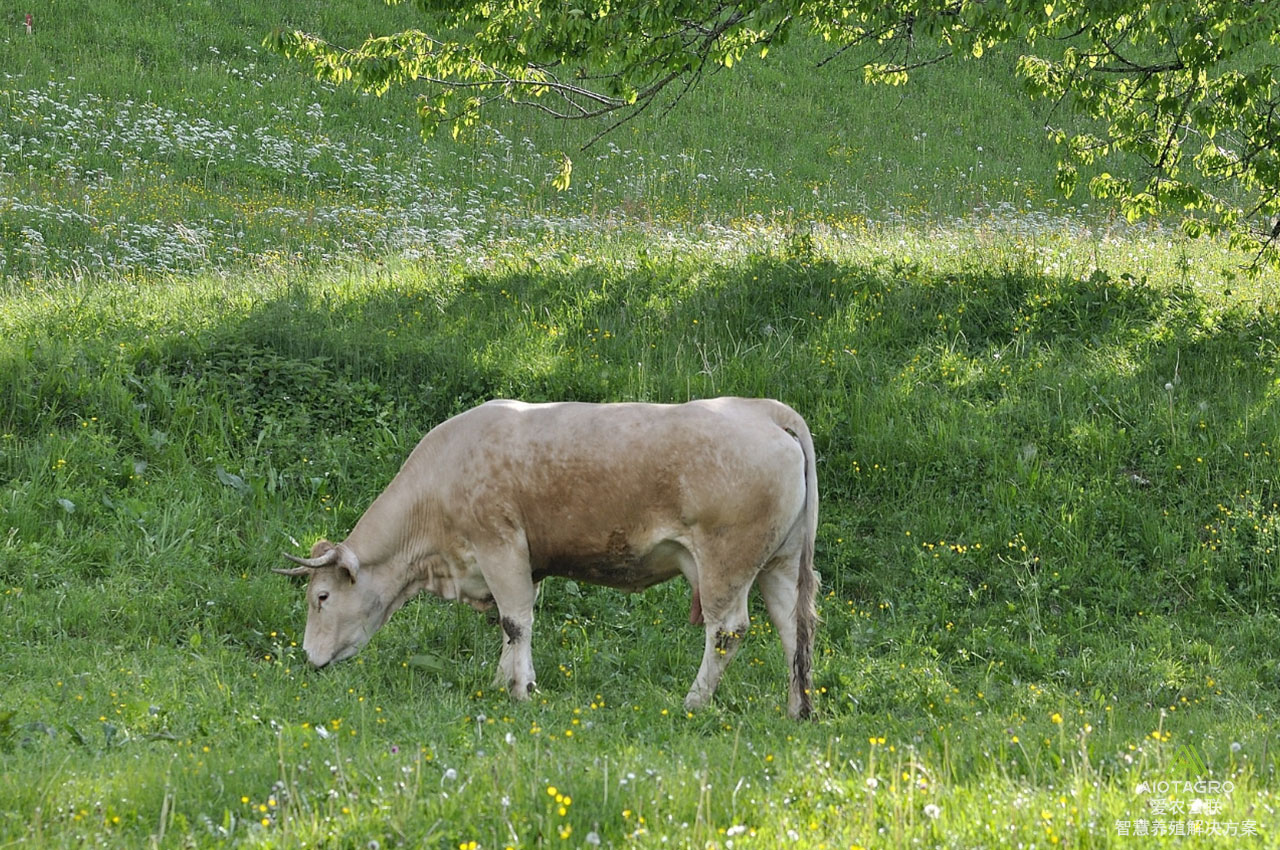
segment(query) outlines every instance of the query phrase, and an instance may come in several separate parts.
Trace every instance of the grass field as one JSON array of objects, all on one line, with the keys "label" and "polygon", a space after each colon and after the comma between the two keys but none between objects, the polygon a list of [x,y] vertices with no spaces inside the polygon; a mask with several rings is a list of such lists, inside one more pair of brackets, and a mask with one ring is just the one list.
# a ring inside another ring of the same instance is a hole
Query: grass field
[{"label": "grass field", "polygon": [[[741,228],[814,222],[854,229],[868,222],[979,217],[1015,218],[1029,210],[1060,215],[1080,209],[1054,210],[1051,178],[1054,152],[1039,129],[1048,115],[1012,98],[1012,79],[993,81],[966,64],[922,80],[907,99],[901,89],[865,88],[853,66],[812,70],[825,48],[800,42],[778,63],[753,63],[692,93],[671,116],[650,115],[581,152],[597,128],[548,124],[529,114],[505,114],[467,146],[442,139],[423,146],[409,93],[395,92],[381,100],[327,87],[256,45],[278,21],[319,30],[340,41],[411,22],[406,9],[368,2],[330,9],[319,3],[240,2],[231,15],[200,2],[140,14],[132,4],[75,1],[52,6],[32,39],[15,31],[0,47],[6,118],[0,229],[0,270],[8,276],[171,273],[396,253],[445,254],[501,238],[596,228],[601,220],[686,228],[713,223]],[[575,158],[574,183],[564,194],[550,188],[563,151]],[[1012,61],[987,68],[1012,76]]]},{"label": "grass field", "polygon": [[[406,21],[403,7],[264,2],[211,5],[49,3],[31,40],[14,27],[0,44],[0,259],[0,847],[666,847],[709,848],[1277,846],[1280,587],[1280,294],[1274,278],[1246,279],[1222,247],[1113,223],[1106,211],[1052,201],[1042,115],[1011,103],[1014,83],[984,65],[942,69],[911,90],[867,90],[810,67],[821,48],[803,43],[695,92],[669,117],[629,127],[576,158],[574,188],[560,195],[549,188],[556,157],[589,135],[511,114],[469,146],[419,139],[405,95],[379,101],[321,87],[256,45],[279,19],[349,38]],[[469,608],[424,598],[407,605],[354,661],[316,673],[304,664],[302,589],[269,570],[319,537],[342,537],[428,427],[487,398],[676,401],[719,394],[779,396],[807,415],[819,453],[821,602],[815,723],[787,721],[782,657],[762,610],[709,710],[690,716],[679,707],[702,652],[682,582],[634,596],[560,581],[543,589],[534,630],[537,698],[519,706],[491,688],[500,630]]]}]

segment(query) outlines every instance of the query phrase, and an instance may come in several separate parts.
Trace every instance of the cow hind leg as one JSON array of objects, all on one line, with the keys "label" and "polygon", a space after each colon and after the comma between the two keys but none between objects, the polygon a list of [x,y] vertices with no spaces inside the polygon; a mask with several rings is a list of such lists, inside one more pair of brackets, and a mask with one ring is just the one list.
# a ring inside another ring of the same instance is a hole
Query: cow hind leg
[{"label": "cow hind leg", "polygon": [[712,595],[706,583],[700,588],[700,592],[705,629],[704,653],[700,668],[684,703],[686,710],[695,710],[705,707],[710,701],[727,666],[737,651],[749,628],[748,601],[750,581],[743,584]]},{"label": "cow hind leg", "polygon": [[801,648],[797,634],[799,593],[797,579],[800,566],[797,558],[790,558],[773,564],[759,575],[758,584],[771,620],[780,638],[788,671],[788,714],[794,718],[807,717],[811,712],[811,674],[809,668],[812,635],[805,636],[811,645]]}]

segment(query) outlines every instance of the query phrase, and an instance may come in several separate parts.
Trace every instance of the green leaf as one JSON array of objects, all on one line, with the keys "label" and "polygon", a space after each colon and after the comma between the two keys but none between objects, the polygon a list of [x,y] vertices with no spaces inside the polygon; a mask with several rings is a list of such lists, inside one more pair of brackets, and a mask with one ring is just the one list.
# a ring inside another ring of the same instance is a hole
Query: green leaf
[{"label": "green leaf", "polygon": [[243,495],[248,492],[250,488],[241,476],[227,472],[223,467],[218,466],[215,471],[218,481],[224,485],[232,488]]},{"label": "green leaf", "polygon": [[437,674],[444,674],[449,670],[449,666],[443,659],[436,655],[425,653],[412,655],[406,662],[410,667],[420,670]]},{"label": "green leaf", "polygon": [[13,740],[16,735],[16,730],[14,727],[13,720],[16,715],[16,710],[0,711],[0,751],[11,750]]},{"label": "green leaf", "polygon": [[552,184],[557,191],[564,191],[568,189],[570,185],[573,164],[568,155],[562,155],[561,159],[560,168]]},{"label": "green leaf", "polygon": [[67,732],[75,744],[82,747],[89,747],[89,742],[87,737],[69,722],[63,724],[63,727]]},{"label": "green leaf", "polygon": [[1058,165],[1055,177],[1055,187],[1066,197],[1070,198],[1073,194],[1078,184],[1079,175],[1075,166],[1069,163],[1061,162]]}]

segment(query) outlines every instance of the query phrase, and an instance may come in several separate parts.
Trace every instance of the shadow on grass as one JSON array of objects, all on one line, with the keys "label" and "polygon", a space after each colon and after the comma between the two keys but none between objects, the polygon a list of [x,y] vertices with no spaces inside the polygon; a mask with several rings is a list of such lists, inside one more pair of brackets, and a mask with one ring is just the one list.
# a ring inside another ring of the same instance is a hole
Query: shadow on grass
[{"label": "shadow on grass", "polygon": [[[1098,272],[1086,279],[1047,277],[1026,269],[925,271],[912,264],[836,262],[799,248],[722,265],[632,256],[625,265],[570,263],[459,273],[419,266],[269,286],[251,308],[174,319],[192,328],[143,338],[117,351],[112,342],[43,335],[35,325],[0,348],[4,488],[0,527],[15,529],[0,561],[7,582],[38,572],[63,580],[113,581],[124,569],[213,573],[160,605],[194,628],[256,633],[243,639],[256,652],[279,602],[231,603],[246,576],[258,574],[295,540],[344,533],[429,427],[487,398],[674,401],[719,394],[764,395],[785,399],[809,418],[821,456],[822,518],[819,559],[830,610],[822,640],[832,652],[881,655],[911,644],[950,664],[1001,667],[1008,677],[1116,681],[1133,667],[1106,649],[1111,634],[1156,631],[1151,647],[1176,629],[1214,642],[1214,619],[1237,617],[1236,640],[1262,641],[1255,616],[1280,604],[1280,527],[1272,442],[1280,431],[1273,378],[1280,327],[1275,313],[1242,306],[1219,310],[1190,289]],[[622,597],[592,590],[586,599],[558,595],[543,603],[553,612],[601,603],[620,609]],[[1194,690],[1197,664],[1183,664],[1151,687],[1156,692]],[[151,610],[125,605],[121,628],[151,635]],[[224,613],[199,612],[201,594],[229,601]],[[824,672],[831,687],[853,687],[833,662]],[[166,494],[140,486],[147,479],[166,481]]]}]

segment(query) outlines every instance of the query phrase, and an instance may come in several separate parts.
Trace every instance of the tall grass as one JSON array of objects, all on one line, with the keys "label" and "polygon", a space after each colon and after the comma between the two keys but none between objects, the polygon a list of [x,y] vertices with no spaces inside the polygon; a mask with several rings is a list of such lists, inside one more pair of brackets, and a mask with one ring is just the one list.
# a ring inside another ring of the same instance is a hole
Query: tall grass
[{"label": "tall grass", "polygon": [[[261,31],[284,19],[344,39],[405,24],[405,7],[294,3],[83,5],[76,0],[37,15],[38,36],[0,41],[5,116],[0,138],[0,613],[0,846],[217,847],[980,847],[1276,844],[1276,656],[1280,575],[1276,448],[1276,281],[1238,278],[1238,256],[1048,203],[1037,116],[1009,110],[1011,81],[962,65],[904,92],[844,86],[811,70],[821,47],[803,44],[694,92],[663,122],[648,118],[579,155],[570,193],[549,190],[555,150],[575,151],[586,133],[513,115],[468,145],[419,141],[403,94],[380,101],[322,88],[256,47]],[[404,608],[355,661],[318,673],[304,665],[302,591],[268,570],[318,537],[342,537],[428,427],[486,398],[676,401],[715,394],[771,395],[807,416],[820,454],[822,588],[815,724],[784,719],[784,666],[767,618],[757,617],[710,710],[690,716],[678,708],[702,649],[684,585],[669,583],[638,596],[564,582],[545,588],[535,617],[536,700],[518,706],[490,687],[500,633],[471,609],[423,598]]]},{"label": "tall grass", "polygon": [[[1154,820],[1140,782],[1230,778],[1233,793],[1211,795],[1221,822],[1267,824],[1274,801],[1273,648],[1277,583],[1271,383],[1276,298],[1268,287],[1222,292],[1184,282],[1162,244],[1061,242],[1052,254],[1009,238],[896,232],[832,241],[798,239],[759,249],[686,247],[655,259],[651,244],[587,240],[479,263],[354,264],[330,271],[49,286],[5,299],[0,470],[4,478],[0,579],[8,628],[4,835],[61,842],[193,841],[201,845],[395,842],[526,846],[594,833],[604,843],[872,845],[1119,841],[1117,821]],[[816,667],[821,721],[801,727],[782,719],[783,666],[765,621],[757,621],[712,710],[689,718],[676,708],[702,641],[683,621],[688,591],[672,584],[638,597],[564,584],[543,594],[535,640],[541,698],[524,707],[489,689],[497,633],[473,612],[426,599],[401,612],[356,662],[318,676],[303,668],[300,593],[267,571],[280,552],[348,529],[425,428],[485,397],[674,400],[713,393],[776,394],[807,412],[821,455],[823,624]],[[1183,768],[1185,750],[1207,762],[1203,778]],[[1046,262],[1089,273],[1044,271]]]}]

